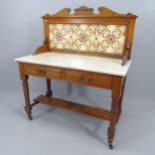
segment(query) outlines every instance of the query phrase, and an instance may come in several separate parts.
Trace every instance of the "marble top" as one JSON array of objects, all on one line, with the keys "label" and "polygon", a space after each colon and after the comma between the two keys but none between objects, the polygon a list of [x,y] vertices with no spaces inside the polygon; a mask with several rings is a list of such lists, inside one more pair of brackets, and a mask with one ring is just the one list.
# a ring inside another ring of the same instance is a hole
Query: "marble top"
[{"label": "marble top", "polygon": [[34,64],[50,66],[67,68],[72,69],[76,69],[85,71],[89,71],[99,73],[109,74],[111,75],[124,76],[126,75],[131,63],[131,61],[129,61],[123,66],[121,65],[122,61],[121,59],[108,58],[102,57],[88,56],[71,54],[67,54],[52,52],[46,52],[41,54],[35,55],[30,55],[14,59],[16,60],[14,61],[21,62]]}]

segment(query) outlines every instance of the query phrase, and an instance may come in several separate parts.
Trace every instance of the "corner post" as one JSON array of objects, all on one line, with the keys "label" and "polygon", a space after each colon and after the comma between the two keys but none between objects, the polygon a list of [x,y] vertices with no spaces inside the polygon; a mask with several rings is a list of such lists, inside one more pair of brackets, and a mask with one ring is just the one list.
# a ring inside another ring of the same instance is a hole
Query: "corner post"
[{"label": "corner post", "polygon": [[123,81],[121,94],[119,102],[119,114],[118,121],[120,116],[120,115],[122,111],[122,105],[124,94],[124,92],[126,80],[127,77],[125,77]]},{"label": "corner post", "polygon": [[109,148],[112,149],[113,149],[113,145],[112,145],[115,133],[115,127],[119,117],[119,111],[120,113],[119,108],[120,108],[119,106],[120,100],[122,89],[122,84],[123,78],[121,77],[113,77],[112,92],[112,97],[111,112],[111,117],[109,126],[108,131],[108,140]]},{"label": "corner post", "polygon": [[46,79],[46,83],[47,89],[46,96],[51,97],[53,93],[51,89],[51,80],[50,79]]},{"label": "corner post", "polygon": [[29,119],[32,120],[32,107],[30,103],[29,87],[28,82],[29,76],[28,75],[24,75],[24,77],[22,79],[23,89],[25,101],[26,106],[25,104],[25,110]]}]

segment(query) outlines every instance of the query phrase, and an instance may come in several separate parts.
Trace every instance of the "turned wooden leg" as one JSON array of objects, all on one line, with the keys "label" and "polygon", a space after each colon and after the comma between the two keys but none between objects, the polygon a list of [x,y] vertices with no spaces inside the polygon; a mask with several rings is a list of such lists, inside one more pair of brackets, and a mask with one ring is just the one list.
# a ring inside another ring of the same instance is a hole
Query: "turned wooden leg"
[{"label": "turned wooden leg", "polygon": [[112,145],[115,133],[115,127],[118,119],[119,111],[119,98],[114,98],[114,96],[112,100],[111,113],[111,117],[110,124],[108,130],[108,140],[109,148],[112,149],[113,149],[113,145]]},{"label": "turned wooden leg", "polygon": [[110,122],[108,130],[108,140],[109,148],[112,149],[113,149],[113,145],[112,145],[115,133],[115,127],[119,118],[120,108],[120,99],[122,91],[122,86],[124,85],[122,85],[124,80],[123,77],[115,77],[113,78],[112,91],[112,96],[111,111],[111,115]]},{"label": "turned wooden leg", "polygon": [[46,80],[47,89],[46,96],[51,97],[53,93],[51,89],[51,80],[50,79],[46,79]]},{"label": "turned wooden leg", "polygon": [[22,80],[23,88],[23,89],[25,100],[25,105],[26,103],[25,108],[25,110],[27,113],[28,118],[31,120],[32,120],[32,108],[30,102],[29,88],[28,84],[28,80],[29,76],[27,75],[26,74]]}]

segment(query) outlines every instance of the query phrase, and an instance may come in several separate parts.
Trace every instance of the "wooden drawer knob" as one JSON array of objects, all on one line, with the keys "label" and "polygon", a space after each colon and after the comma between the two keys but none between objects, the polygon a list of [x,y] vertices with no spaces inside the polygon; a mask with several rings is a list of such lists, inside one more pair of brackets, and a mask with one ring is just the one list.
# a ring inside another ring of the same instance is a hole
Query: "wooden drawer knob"
[{"label": "wooden drawer knob", "polygon": [[46,73],[46,70],[38,69],[40,70],[36,70],[37,73],[43,75],[47,74]]},{"label": "wooden drawer knob", "polygon": [[80,77],[80,80],[84,82],[89,82],[93,80],[89,77]]}]

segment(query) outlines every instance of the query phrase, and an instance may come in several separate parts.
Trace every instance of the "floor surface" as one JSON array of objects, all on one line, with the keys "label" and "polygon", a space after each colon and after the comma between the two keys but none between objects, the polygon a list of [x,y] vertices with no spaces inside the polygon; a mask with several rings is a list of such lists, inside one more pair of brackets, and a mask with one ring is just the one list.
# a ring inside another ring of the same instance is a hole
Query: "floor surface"
[{"label": "floor surface", "polygon": [[[114,144],[114,150],[109,150],[107,144],[107,132],[108,122],[89,116],[68,111],[45,105],[37,105],[33,110],[33,120],[31,121],[28,120],[23,109],[24,104],[22,92],[0,92],[0,155],[154,155],[155,153],[155,103],[151,102],[144,102],[126,101],[123,108],[123,112],[121,116],[120,120],[117,126],[116,134]],[[96,98],[93,96],[88,97],[80,96],[75,96],[69,99],[74,100],[89,102],[102,102],[102,99]]]}]

